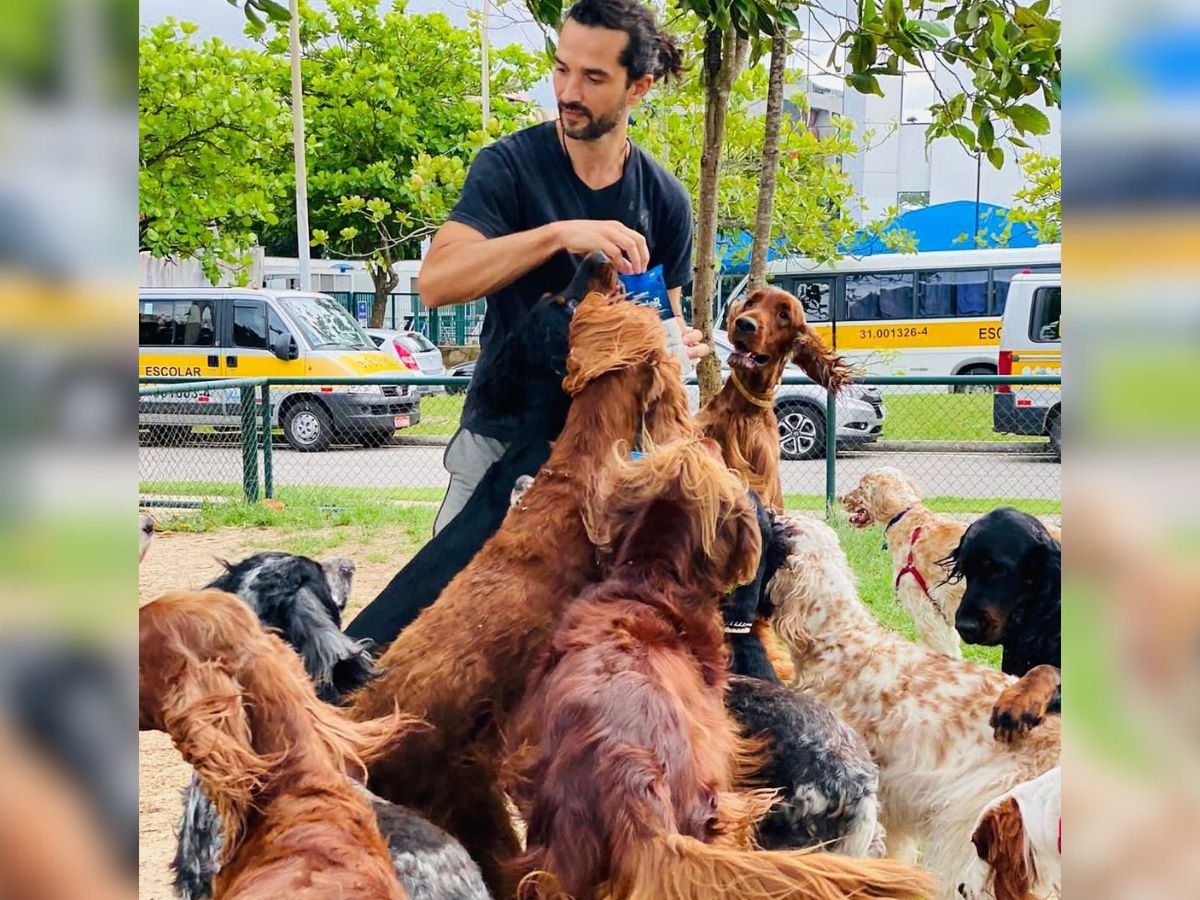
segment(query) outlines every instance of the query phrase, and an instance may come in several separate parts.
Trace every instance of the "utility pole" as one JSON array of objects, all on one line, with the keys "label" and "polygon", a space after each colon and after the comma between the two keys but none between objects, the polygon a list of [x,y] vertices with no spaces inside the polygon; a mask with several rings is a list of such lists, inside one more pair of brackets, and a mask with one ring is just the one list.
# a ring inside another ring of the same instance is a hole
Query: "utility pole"
[{"label": "utility pole", "polygon": [[289,36],[291,61],[291,80],[294,157],[298,262],[299,266],[299,286],[302,291],[311,291],[310,250],[306,172],[305,133],[301,75],[301,53],[299,29],[298,0],[290,0]]}]

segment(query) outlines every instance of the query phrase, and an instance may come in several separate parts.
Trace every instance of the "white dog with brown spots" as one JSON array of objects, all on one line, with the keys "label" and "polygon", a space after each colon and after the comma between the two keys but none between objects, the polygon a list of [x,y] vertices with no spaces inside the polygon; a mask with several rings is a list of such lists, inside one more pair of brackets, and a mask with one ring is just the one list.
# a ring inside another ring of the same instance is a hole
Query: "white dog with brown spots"
[{"label": "white dog with brown spots", "polygon": [[965,590],[964,582],[944,583],[950,570],[941,563],[957,546],[968,524],[949,519],[930,510],[924,505],[921,489],[906,475],[894,467],[878,467],[866,473],[854,488],[839,499],[849,514],[849,523],[857,529],[879,524],[883,526],[886,545],[893,563],[893,583],[897,602],[911,617],[923,644],[931,650],[956,658],[961,657],[960,640],[955,628],[955,615]]},{"label": "white dog with brown spots", "polygon": [[788,558],[769,585],[775,631],[792,653],[797,675],[796,684],[824,703],[863,736],[880,770],[879,798],[889,855],[912,862],[920,849],[922,863],[940,878],[940,897],[953,898],[977,854],[971,840],[979,816],[995,798],[1059,764],[1062,720],[1053,716],[1015,745],[995,741],[988,719],[997,695],[1017,679],[982,665],[933,653],[882,627],[858,597],[854,578],[835,532],[822,522],[801,515],[784,519],[790,533]]}]

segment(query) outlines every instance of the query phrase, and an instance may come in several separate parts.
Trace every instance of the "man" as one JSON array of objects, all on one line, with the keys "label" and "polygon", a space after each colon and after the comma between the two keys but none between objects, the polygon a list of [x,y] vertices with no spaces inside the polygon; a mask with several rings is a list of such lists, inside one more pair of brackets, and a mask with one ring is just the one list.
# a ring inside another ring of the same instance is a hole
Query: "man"
[{"label": "man", "polygon": [[[636,0],[579,0],[564,16],[552,75],[560,118],[509,135],[480,151],[469,172],[461,198],[433,240],[420,273],[420,293],[426,306],[437,307],[488,297],[475,378],[492,376],[495,351],[526,309],[545,293],[559,290],[569,283],[579,258],[596,249],[605,253],[621,274],[636,274],[661,265],[671,307],[681,322],[680,291],[691,275],[692,216],[684,185],[626,137],[629,110],[644,98],[656,79],[679,75],[681,57],[670,36],[658,31],[652,12]],[[440,531],[464,505],[485,472],[520,429],[520,415],[498,415],[486,409],[468,392],[460,427],[448,446],[443,461],[452,478],[433,530]],[[683,338],[693,359],[708,353],[697,332],[688,330]]]}]

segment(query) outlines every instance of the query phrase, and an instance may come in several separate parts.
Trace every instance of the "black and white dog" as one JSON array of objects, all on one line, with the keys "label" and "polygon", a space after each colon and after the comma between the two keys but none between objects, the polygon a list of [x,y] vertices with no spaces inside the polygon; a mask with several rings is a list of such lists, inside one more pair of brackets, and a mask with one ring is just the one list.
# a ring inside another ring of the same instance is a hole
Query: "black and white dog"
[{"label": "black and white dog", "polygon": [[[341,617],[349,597],[355,568],[351,560],[338,557],[321,562],[305,557],[279,552],[261,552],[235,564],[223,563],[226,572],[206,586],[236,594],[255,612],[264,626],[276,630],[296,650],[322,699],[333,702],[366,682],[375,673],[369,641],[356,641],[341,632]],[[371,797],[382,832],[389,844],[395,867],[409,897],[425,900],[482,900],[488,896],[477,866],[454,839],[410,810]],[[194,777],[184,794],[184,813],[179,829],[177,851],[173,864],[176,892],[186,900],[211,897],[212,877],[219,867],[221,842],[220,825],[216,811]]]},{"label": "black and white dog", "polygon": [[779,789],[779,799],[758,826],[757,840],[764,849],[819,848],[846,855],[880,857],[884,856],[884,833],[878,821],[878,770],[863,739],[851,727],[836,717],[825,705],[790,686],[732,674],[726,693],[726,707],[737,721],[744,736],[765,740],[765,758],[753,777],[757,785]]}]

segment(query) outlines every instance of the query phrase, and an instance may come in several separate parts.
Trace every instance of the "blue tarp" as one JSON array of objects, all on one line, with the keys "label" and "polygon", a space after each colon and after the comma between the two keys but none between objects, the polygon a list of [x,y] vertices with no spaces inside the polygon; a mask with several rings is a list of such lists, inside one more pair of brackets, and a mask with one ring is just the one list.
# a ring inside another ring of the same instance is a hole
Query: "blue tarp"
[{"label": "blue tarp", "polygon": [[[975,249],[972,237],[976,230],[976,203],[972,200],[954,201],[909,211],[899,216],[884,229],[885,233],[898,229],[907,230],[914,235],[918,252]],[[718,238],[718,253],[722,262],[722,274],[728,275],[748,272],[752,234],[745,231],[735,235],[723,235]],[[986,233],[986,247],[998,247],[995,237],[1004,230],[1007,220],[1008,209],[993,204],[979,203],[979,229]],[[859,256],[895,252],[888,249],[874,236],[860,232],[843,249],[843,253]],[[1021,222],[1013,225],[1006,247],[1021,248],[1036,246],[1038,241],[1031,228]],[[769,248],[768,259],[773,260],[785,256],[778,245]],[[965,240],[957,240],[965,234]]]}]

